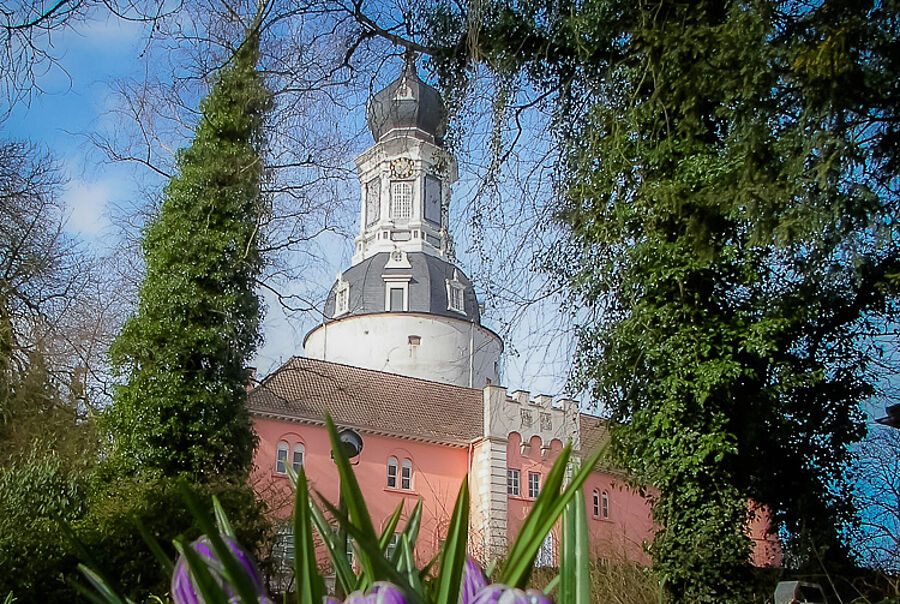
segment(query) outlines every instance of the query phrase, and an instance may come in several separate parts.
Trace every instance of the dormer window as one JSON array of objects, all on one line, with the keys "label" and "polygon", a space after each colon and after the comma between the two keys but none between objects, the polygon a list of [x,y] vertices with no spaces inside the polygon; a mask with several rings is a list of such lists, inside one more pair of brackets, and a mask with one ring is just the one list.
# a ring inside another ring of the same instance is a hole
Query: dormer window
[{"label": "dormer window", "polygon": [[390,218],[396,222],[408,222],[412,215],[412,203],[413,197],[412,182],[406,181],[395,181],[391,183],[391,195]]},{"label": "dormer window", "polygon": [[350,286],[348,282],[340,281],[337,286],[335,296],[335,316],[349,313],[349,292]]},{"label": "dormer window", "polygon": [[455,270],[454,272],[453,279],[446,280],[448,304],[448,309],[465,314],[465,285],[459,281]]}]

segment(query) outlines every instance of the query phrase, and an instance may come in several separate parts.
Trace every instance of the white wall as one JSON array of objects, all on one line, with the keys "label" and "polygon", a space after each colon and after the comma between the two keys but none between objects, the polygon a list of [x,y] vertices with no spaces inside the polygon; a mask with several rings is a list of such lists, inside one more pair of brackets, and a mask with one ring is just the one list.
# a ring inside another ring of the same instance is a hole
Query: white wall
[{"label": "white wall", "polygon": [[[394,312],[350,317],[320,326],[306,337],[305,350],[307,357],[468,387],[481,388],[488,383],[499,384],[498,366],[502,345],[498,336],[489,330],[466,321],[426,314]],[[410,343],[411,336],[419,336],[419,344]]]}]

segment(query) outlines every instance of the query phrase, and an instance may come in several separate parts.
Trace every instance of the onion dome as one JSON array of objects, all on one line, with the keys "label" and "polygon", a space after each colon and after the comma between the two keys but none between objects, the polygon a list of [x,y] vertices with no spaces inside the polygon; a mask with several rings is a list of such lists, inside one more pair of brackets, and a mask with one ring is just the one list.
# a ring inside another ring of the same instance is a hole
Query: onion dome
[{"label": "onion dome", "polygon": [[367,123],[375,141],[380,141],[394,130],[401,134],[415,137],[440,145],[446,126],[446,111],[439,93],[420,79],[415,66],[411,60],[407,60],[405,67],[397,79],[372,97],[367,108]]}]

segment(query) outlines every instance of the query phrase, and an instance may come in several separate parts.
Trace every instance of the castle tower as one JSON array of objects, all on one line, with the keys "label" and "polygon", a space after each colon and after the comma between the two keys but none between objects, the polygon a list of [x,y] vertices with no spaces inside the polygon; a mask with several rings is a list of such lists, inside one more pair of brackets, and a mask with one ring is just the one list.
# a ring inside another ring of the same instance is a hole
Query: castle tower
[{"label": "castle tower", "polygon": [[351,266],[339,275],[325,302],[323,323],[307,334],[304,344],[307,357],[475,388],[498,382],[502,342],[495,333],[481,325],[479,304],[469,278],[455,265],[448,225],[449,188],[457,178],[457,163],[443,147],[442,136],[446,123],[446,112],[438,92],[420,80],[413,62],[409,60],[398,78],[371,98],[367,110],[367,121],[375,143],[355,160],[361,187],[360,229]]}]

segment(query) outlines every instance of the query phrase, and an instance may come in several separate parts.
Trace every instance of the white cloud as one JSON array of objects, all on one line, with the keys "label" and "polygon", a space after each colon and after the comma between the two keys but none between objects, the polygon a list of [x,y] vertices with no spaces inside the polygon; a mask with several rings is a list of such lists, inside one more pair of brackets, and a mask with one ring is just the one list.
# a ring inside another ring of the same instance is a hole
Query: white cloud
[{"label": "white cloud", "polygon": [[63,198],[69,213],[66,230],[74,234],[95,236],[100,234],[110,226],[107,209],[114,193],[114,187],[107,181],[88,182],[81,180],[72,180],[67,185]]}]

